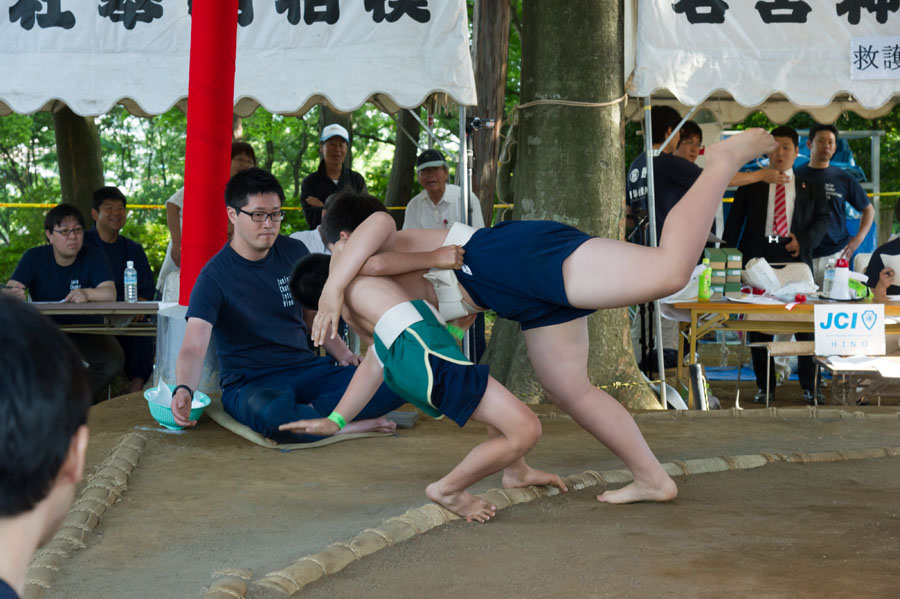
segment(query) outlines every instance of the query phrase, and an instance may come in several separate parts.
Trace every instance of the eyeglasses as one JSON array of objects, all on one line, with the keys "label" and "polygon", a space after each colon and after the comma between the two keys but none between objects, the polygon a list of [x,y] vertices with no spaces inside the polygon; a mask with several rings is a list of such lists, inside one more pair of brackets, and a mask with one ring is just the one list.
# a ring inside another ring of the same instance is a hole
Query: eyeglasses
[{"label": "eyeglasses", "polygon": [[685,145],[687,146],[700,148],[702,146],[701,142],[695,139],[688,139],[680,142],[682,143],[679,145]]},{"label": "eyeglasses", "polygon": [[264,222],[268,217],[273,223],[281,222],[285,216],[285,211],[282,210],[270,213],[262,211],[256,211],[250,212],[237,208],[238,212],[245,214],[250,216],[252,221],[257,222]]},{"label": "eyeglasses", "polygon": [[54,232],[58,234],[64,238],[68,238],[70,235],[79,236],[83,235],[84,231],[84,227],[73,227],[75,228],[55,229]]}]

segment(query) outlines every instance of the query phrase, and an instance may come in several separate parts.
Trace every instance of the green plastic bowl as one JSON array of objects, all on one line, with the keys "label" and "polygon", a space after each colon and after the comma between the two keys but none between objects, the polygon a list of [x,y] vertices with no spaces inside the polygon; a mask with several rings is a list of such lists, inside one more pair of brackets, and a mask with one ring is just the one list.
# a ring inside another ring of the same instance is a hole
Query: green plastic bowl
[{"label": "green plastic bowl", "polygon": [[[150,392],[156,390],[156,387],[145,391],[144,396],[147,401],[151,416],[161,425],[166,428],[172,430],[180,430],[184,428],[176,423],[170,407],[163,406],[154,402],[149,399]],[[193,407],[190,412],[190,420],[195,421],[199,419],[206,407],[210,404],[210,400],[209,396],[202,392],[196,391],[193,399],[202,403],[200,407]],[[174,390],[175,385],[169,385],[170,389]]]}]

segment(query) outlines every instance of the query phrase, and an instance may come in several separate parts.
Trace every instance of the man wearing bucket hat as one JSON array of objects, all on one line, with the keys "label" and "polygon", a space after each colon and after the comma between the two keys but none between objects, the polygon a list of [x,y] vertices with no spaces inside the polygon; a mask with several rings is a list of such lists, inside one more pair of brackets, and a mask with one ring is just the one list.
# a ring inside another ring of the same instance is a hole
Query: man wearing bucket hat
[{"label": "man wearing bucket hat", "polygon": [[322,157],[318,169],[302,180],[300,201],[308,227],[312,231],[321,223],[324,201],[332,194],[348,186],[356,193],[366,193],[367,189],[364,178],[360,173],[351,170],[344,165],[349,146],[349,135],[346,129],[338,124],[330,124],[323,128],[320,138],[320,153]]}]

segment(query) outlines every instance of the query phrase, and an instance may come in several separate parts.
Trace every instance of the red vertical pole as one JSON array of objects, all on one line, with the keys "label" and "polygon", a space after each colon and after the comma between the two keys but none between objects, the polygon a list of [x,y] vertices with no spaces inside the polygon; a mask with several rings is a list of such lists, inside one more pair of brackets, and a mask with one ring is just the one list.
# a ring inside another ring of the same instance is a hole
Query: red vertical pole
[{"label": "red vertical pole", "polygon": [[185,187],[179,304],[187,305],[197,276],[204,265],[222,246],[226,239],[227,220],[224,203],[224,189],[229,177],[233,106],[238,4],[238,0],[194,0],[192,11],[185,168]]}]

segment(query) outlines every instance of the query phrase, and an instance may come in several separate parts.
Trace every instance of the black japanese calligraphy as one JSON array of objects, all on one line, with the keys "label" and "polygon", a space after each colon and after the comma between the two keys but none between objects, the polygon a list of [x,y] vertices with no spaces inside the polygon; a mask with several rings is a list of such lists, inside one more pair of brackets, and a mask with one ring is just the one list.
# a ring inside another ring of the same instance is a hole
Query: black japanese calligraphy
[{"label": "black japanese calligraphy", "polygon": [[[238,9],[238,26],[245,27],[252,23],[254,18],[253,4],[253,0],[239,0]],[[188,0],[188,14],[192,14],[192,0]]]},{"label": "black japanese calligraphy", "polygon": [[768,24],[775,23],[806,23],[808,14],[812,10],[808,3],[802,0],[761,0],[756,3],[755,8],[759,13],[764,23]]},{"label": "black japanese calligraphy", "polygon": [[340,15],[338,0],[275,0],[276,11],[280,14],[287,12],[287,18],[289,23],[296,25],[300,22],[301,16],[307,25],[317,22],[323,22],[333,25],[338,21]]},{"label": "black japanese calligraphy", "polygon": [[[379,23],[383,21],[391,22],[395,22],[405,15],[420,23],[427,23],[430,19],[430,12],[428,9],[428,0],[365,0],[365,10],[372,13],[373,22]],[[390,13],[386,11],[386,4],[391,9]]]},{"label": "black japanese calligraphy", "polygon": [[[40,29],[55,27],[70,29],[75,25],[76,20],[74,14],[70,11],[62,11],[61,0],[19,0],[9,8],[9,18],[11,23],[20,22],[20,26],[26,30],[32,30],[36,21]],[[45,9],[44,4],[46,4],[46,12],[40,12]]]},{"label": "black japanese calligraphy", "polygon": [[162,0],[100,0],[98,11],[101,17],[107,18],[116,23],[121,22],[127,30],[132,30],[138,22],[150,23],[163,15]]},{"label": "black japanese calligraphy", "polygon": [[853,51],[853,63],[856,69],[860,71],[864,71],[871,68],[876,70],[879,68],[875,63],[878,57],[878,51],[871,46],[859,45],[856,50]]},{"label": "black japanese calligraphy", "polygon": [[866,9],[869,12],[875,14],[876,20],[880,23],[886,23],[889,13],[900,11],[900,0],[843,0],[836,5],[837,16],[842,16],[846,14],[848,22],[853,25],[859,24],[861,16],[862,9]]},{"label": "black japanese calligraphy", "polygon": [[679,14],[684,13],[690,24],[719,24],[724,23],[725,17],[725,12],[729,9],[729,5],[723,0],[680,0],[672,5],[674,12]]},{"label": "black japanese calligraphy", "polygon": [[899,44],[885,46],[882,50],[883,64],[883,69],[890,71],[900,71],[900,44]]}]

